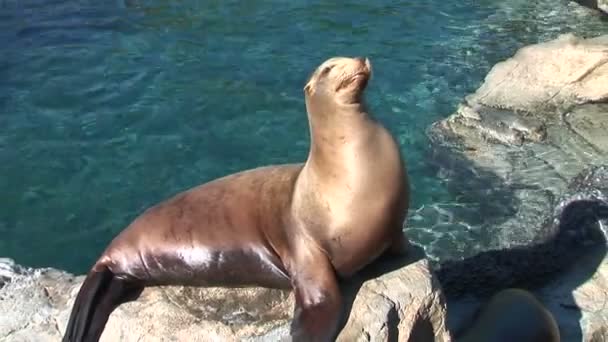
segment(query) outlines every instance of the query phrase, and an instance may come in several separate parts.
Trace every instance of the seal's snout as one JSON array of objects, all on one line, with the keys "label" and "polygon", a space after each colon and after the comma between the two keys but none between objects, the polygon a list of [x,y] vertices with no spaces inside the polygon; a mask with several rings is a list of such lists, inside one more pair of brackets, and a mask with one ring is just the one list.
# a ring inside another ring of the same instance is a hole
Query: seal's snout
[{"label": "seal's snout", "polygon": [[365,68],[368,74],[368,77],[371,77],[372,72],[372,68],[370,60],[367,58],[365,58],[364,62]]},{"label": "seal's snout", "polygon": [[336,79],[337,80],[335,91],[345,91],[348,93],[359,93],[365,89],[368,81],[371,77],[371,64],[368,58],[364,57],[345,57],[338,59],[336,59],[338,67],[340,71]]},{"label": "seal's snout", "polygon": [[354,59],[359,62],[359,68],[364,70],[368,73],[372,72],[371,71],[371,63],[367,57],[355,57]]}]

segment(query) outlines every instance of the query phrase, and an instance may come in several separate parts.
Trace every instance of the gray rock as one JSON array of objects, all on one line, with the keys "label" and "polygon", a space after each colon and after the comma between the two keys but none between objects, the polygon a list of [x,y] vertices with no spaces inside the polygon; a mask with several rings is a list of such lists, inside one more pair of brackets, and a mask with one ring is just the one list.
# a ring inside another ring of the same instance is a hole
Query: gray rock
[{"label": "gray rock", "polygon": [[6,258],[0,258],[0,288],[7,282],[19,275],[24,273],[26,270],[21,266],[16,264],[12,259]]},{"label": "gray rock", "polygon": [[58,319],[58,308],[65,308],[67,301],[67,295],[74,284],[74,277],[64,272],[50,269],[41,269],[37,270],[29,270],[21,274],[13,276],[0,290],[0,333],[0,340],[20,342],[31,341],[60,341],[61,323]]},{"label": "gray rock", "polygon": [[[158,287],[146,289],[138,300],[121,305],[111,314],[101,341],[248,341],[278,341],[288,333],[293,307],[293,297],[290,292],[258,288],[225,289],[221,288]],[[451,341],[445,322],[445,303],[437,282],[431,272],[428,260],[413,258],[406,260],[385,260],[375,264],[345,285],[346,302],[350,304],[349,316],[337,341],[372,341],[407,340],[413,335],[421,341]],[[83,280],[83,276],[75,277],[60,270],[36,270],[14,277],[0,291],[0,312],[11,313],[0,317],[0,341],[58,341],[64,331],[75,296]]]},{"label": "gray rock", "polygon": [[539,294],[558,320],[564,340],[603,341],[607,331],[608,324],[608,255],[607,251],[608,231],[608,166],[590,168],[574,179],[571,185],[567,190],[560,205],[556,207],[556,212],[564,211],[576,205],[582,210],[576,212],[576,208],[565,217],[565,221],[583,228],[583,232],[587,232],[588,240],[601,241],[601,244],[585,243],[575,243],[573,247],[580,246],[586,249],[586,253],[579,253],[570,257],[570,261],[566,269],[550,283],[539,290]]},{"label": "gray rock", "polygon": [[608,100],[608,35],[584,40],[568,34],[551,41],[522,48],[511,58],[496,65],[487,76],[483,85],[460,105],[456,113],[432,125],[428,132],[434,147],[434,158],[451,190],[472,206],[478,206],[476,221],[471,221],[462,211],[454,210],[450,215],[469,229],[449,232],[461,241],[476,241],[478,245],[471,248],[454,241],[461,251],[460,258],[471,256],[473,250],[485,250],[527,245],[533,242],[542,242],[553,233],[544,222],[571,179],[588,166],[608,163],[607,142],[603,129],[608,119],[608,106],[600,103]]},{"label": "gray rock", "polygon": [[576,134],[586,143],[600,154],[608,154],[608,137],[605,132],[608,132],[608,104],[586,104],[575,108],[564,116],[564,124],[568,126],[574,134]]},{"label": "gray rock", "polygon": [[[608,286],[603,279],[606,271],[606,227],[608,223],[608,167],[608,141],[605,133],[608,126],[608,36],[584,39],[568,34],[551,41],[522,48],[511,58],[494,66],[477,91],[466,98],[453,115],[432,125],[428,132],[434,147],[434,159],[451,191],[457,194],[468,206],[476,208],[476,217],[455,205],[447,215],[460,224],[448,231],[461,252],[450,260],[435,260],[437,274],[448,299],[448,321],[455,332],[466,321],[479,301],[505,287],[520,287],[536,289],[558,319],[565,341],[590,341],[604,336],[608,314],[601,299]],[[595,296],[600,299],[596,306],[583,305],[586,296]],[[461,241],[475,241],[475,245],[463,245]]]},{"label": "gray rock", "polygon": [[555,280],[537,292],[539,296],[556,318],[564,341],[605,341],[608,324],[608,260],[605,249],[601,250],[598,249],[574,260],[574,264]]},{"label": "gray rock", "polygon": [[534,289],[539,298],[557,319],[563,341],[600,341],[606,332],[608,317],[608,255],[607,251],[608,231],[608,166],[588,168],[572,180],[546,224],[554,226],[557,234],[541,244],[509,249],[487,251],[466,259],[443,263],[436,272],[448,299],[448,325],[451,331],[457,335],[466,327],[483,300],[499,290],[512,287]]},{"label": "gray rock", "polygon": [[444,291],[450,298],[473,294],[479,296],[489,296],[497,291],[511,287],[537,287],[547,283],[560,272],[566,270],[592,247],[606,249],[608,237],[608,166],[588,168],[572,180],[562,197],[556,200],[555,208],[546,220],[543,230],[553,233],[542,242],[505,249],[489,250],[461,260],[451,260],[441,263],[435,270]]},{"label": "gray rock", "polygon": [[575,105],[606,100],[608,96],[607,84],[608,80],[608,35],[583,40],[571,34],[565,34],[552,41],[528,46],[519,49],[513,57],[494,66],[479,89],[467,98],[467,102],[498,108],[531,113],[542,119],[541,113],[545,116],[555,113],[556,109],[567,110]]}]

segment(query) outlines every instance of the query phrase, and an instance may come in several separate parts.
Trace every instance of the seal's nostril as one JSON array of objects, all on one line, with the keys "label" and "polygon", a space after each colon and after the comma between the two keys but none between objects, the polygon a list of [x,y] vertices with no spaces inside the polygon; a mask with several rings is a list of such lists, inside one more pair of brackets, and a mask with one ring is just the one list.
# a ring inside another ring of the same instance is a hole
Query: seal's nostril
[{"label": "seal's nostril", "polygon": [[365,57],[357,57],[353,58],[356,59],[360,64],[360,65],[365,67],[366,69],[371,70],[371,65],[369,59]]},{"label": "seal's nostril", "polygon": [[367,58],[365,58],[364,63],[369,72],[371,73],[372,68],[370,60]]}]

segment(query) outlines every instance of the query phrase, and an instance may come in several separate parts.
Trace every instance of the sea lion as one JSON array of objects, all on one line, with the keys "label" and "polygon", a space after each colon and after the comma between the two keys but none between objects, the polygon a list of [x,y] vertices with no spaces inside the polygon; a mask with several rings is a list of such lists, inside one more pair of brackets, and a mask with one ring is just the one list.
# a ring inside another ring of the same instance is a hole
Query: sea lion
[{"label": "sea lion", "polygon": [[295,290],[295,310],[290,333],[292,341],[329,341],[335,337],[342,307],[338,279],[349,277],[383,253],[407,253],[408,242],[401,230],[409,204],[409,182],[398,145],[390,133],[370,115],[362,97],[372,72],[368,58],[333,57],[324,62],[313,72],[304,88],[311,140],[309,155],[305,163],[267,166],[239,172],[216,179],[183,192],[146,210],[113,240],[89,272],[76,297],[63,341],[98,341],[111,312],[119,305],[137,298],[144,287],[162,285],[219,286],[233,287],[252,286],[291,289]]},{"label": "sea lion", "polygon": [[466,331],[462,337],[455,339],[460,342],[560,342],[559,328],[553,316],[533,294],[521,289],[512,288],[501,291],[493,296],[481,309],[477,314],[472,326]]}]

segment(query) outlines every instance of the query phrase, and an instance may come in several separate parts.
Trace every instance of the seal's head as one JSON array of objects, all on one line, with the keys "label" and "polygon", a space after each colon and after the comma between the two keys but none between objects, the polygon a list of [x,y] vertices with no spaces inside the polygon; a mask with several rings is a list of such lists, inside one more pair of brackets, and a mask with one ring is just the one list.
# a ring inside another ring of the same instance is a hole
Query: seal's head
[{"label": "seal's head", "polygon": [[371,77],[371,63],[367,58],[333,57],[324,62],[313,72],[304,88],[307,104],[340,105],[359,104],[362,100],[362,96],[368,82]]}]

